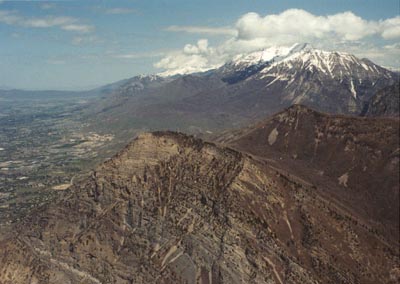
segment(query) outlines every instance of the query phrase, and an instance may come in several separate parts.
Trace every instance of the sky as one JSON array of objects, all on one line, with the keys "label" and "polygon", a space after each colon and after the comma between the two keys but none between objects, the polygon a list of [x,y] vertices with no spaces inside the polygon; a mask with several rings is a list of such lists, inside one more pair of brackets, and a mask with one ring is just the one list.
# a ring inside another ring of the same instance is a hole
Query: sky
[{"label": "sky", "polygon": [[352,53],[359,57],[366,57],[383,66],[398,69],[400,65],[400,0],[311,0],[307,1],[245,0],[164,0],[98,1],[94,0],[40,1],[0,1],[0,88],[77,90],[88,89],[140,74],[175,74],[184,67],[190,72],[210,69],[230,60],[238,54],[250,52],[276,45],[289,46],[295,43],[308,42],[317,48]]}]

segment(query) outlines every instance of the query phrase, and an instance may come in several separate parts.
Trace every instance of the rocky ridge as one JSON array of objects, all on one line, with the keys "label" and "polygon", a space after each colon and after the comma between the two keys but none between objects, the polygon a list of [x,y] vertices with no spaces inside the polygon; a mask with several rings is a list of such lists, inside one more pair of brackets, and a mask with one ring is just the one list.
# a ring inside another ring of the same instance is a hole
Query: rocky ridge
[{"label": "rocky ridge", "polygon": [[88,178],[76,184],[55,202],[37,210],[16,226],[15,233],[0,241],[0,283],[203,283],[396,283],[399,276],[397,251],[386,239],[376,234],[373,225],[341,204],[337,199],[321,195],[320,190],[305,180],[289,174],[263,159],[172,132],[158,132],[141,135],[113,158],[98,166]]}]

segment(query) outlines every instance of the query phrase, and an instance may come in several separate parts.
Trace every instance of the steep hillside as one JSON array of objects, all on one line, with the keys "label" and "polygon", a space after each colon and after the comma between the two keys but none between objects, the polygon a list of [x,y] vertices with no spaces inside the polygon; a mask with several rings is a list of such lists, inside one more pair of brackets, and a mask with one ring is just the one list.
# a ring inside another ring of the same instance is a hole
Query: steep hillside
[{"label": "steep hillside", "polygon": [[296,105],[268,119],[248,128],[227,133],[218,138],[219,142],[260,157],[272,159],[283,168],[297,174],[310,181],[317,186],[322,185],[328,194],[340,199],[365,217],[377,222],[381,227],[382,232],[394,240],[398,240],[399,208],[399,120],[387,118],[362,118],[322,114],[300,105]]},{"label": "steep hillside", "polygon": [[398,117],[400,113],[400,92],[399,87],[400,81],[392,85],[386,87],[376,93],[371,99],[367,106],[366,115],[369,116],[391,116]]},{"label": "steep hillside", "polygon": [[336,199],[322,195],[323,188],[316,188],[293,174],[288,174],[265,161],[180,134],[167,132],[141,135],[117,155],[100,166],[85,180],[75,185],[55,203],[37,210],[15,227],[15,234],[3,238],[0,244],[0,284],[35,283],[267,283],[396,283],[399,277],[397,247],[376,231],[374,224],[348,208]]}]

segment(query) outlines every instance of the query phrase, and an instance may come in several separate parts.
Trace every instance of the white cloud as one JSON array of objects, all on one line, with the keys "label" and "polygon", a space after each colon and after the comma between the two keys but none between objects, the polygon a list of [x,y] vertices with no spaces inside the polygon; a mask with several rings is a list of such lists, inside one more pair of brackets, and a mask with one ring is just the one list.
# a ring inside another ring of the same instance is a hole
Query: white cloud
[{"label": "white cloud", "polygon": [[81,33],[88,33],[93,31],[94,29],[94,27],[93,26],[77,24],[70,24],[66,25],[60,26],[62,27],[60,28],[66,31],[71,31]]},{"label": "white cloud", "polygon": [[372,35],[377,35],[386,38],[388,31],[392,36],[400,31],[400,25],[398,17],[379,22],[365,20],[351,12],[346,12],[325,16],[317,16],[303,10],[297,9],[290,9],[278,14],[269,15],[262,17],[255,13],[249,13],[244,15],[237,21],[236,26],[238,30],[238,39],[248,40],[258,38],[267,38],[277,43],[290,43],[301,40],[332,39],[350,41],[359,40]]},{"label": "white cloud", "polygon": [[165,69],[164,75],[170,75],[181,74],[205,71],[211,68],[215,68],[221,65],[224,61],[224,56],[219,54],[216,49],[208,46],[208,39],[199,39],[196,45],[188,44],[184,46],[183,51],[174,52],[168,55],[155,64],[155,67]]},{"label": "white cloud", "polygon": [[108,9],[104,12],[107,14],[112,14],[116,15],[125,14],[130,14],[138,12],[134,9],[126,8],[110,8],[112,9]]},{"label": "white cloud", "polygon": [[380,22],[382,37],[385,39],[393,39],[400,38],[400,16],[397,16],[397,17],[385,20]]},{"label": "white cloud", "polygon": [[4,23],[4,24],[24,27],[35,28],[45,28],[58,27],[62,29],[62,30],[81,33],[87,33],[93,31],[95,27],[87,25],[80,24],[78,19],[70,17],[58,16],[50,16],[38,18],[30,18],[24,17],[20,15],[13,11],[0,10],[0,23]]},{"label": "white cloud", "polygon": [[300,9],[290,9],[278,14],[271,14],[264,16],[254,13],[246,13],[238,19],[233,29],[224,27],[219,28],[187,26],[171,26],[166,28],[166,31],[194,33],[213,35],[230,35],[232,36],[214,47],[210,47],[207,40],[201,40],[195,45],[188,44],[180,51],[171,52],[153,66],[164,69],[167,74],[181,73],[188,71],[195,72],[210,69],[222,64],[239,53],[250,52],[274,45],[291,45],[297,42],[309,42],[320,48],[351,52],[359,56],[369,55],[371,59],[388,60],[394,56],[394,52],[384,52],[383,45],[379,46],[379,41],[395,40],[400,38],[400,16],[378,21],[368,21],[350,12],[346,12],[323,16],[315,15]]},{"label": "white cloud", "polygon": [[44,18],[37,18],[25,19],[19,18],[18,22],[17,23],[22,26],[36,28],[49,28],[51,27],[69,25],[73,23],[77,22],[77,20],[73,18],[67,17],[48,17]]},{"label": "white cloud", "polygon": [[399,53],[400,51],[400,42],[397,42],[397,43],[386,45],[383,47],[386,49],[393,50],[393,49],[398,51]]},{"label": "white cloud", "polygon": [[180,26],[172,25],[174,26],[170,26],[165,29],[166,31],[177,32],[195,33],[199,34],[218,35],[227,35],[234,36],[237,34],[237,30],[232,28],[226,27],[217,27],[197,26]]}]

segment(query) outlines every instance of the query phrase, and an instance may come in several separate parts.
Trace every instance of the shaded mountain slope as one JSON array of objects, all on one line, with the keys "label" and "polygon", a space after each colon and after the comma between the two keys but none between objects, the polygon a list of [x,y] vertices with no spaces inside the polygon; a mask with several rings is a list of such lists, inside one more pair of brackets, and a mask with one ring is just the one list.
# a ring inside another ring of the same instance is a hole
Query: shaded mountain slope
[{"label": "shaded mountain slope", "polygon": [[383,225],[382,232],[397,242],[399,235],[398,229],[399,219],[399,120],[388,118],[362,118],[322,114],[301,105],[295,105],[280,113],[251,127],[236,131],[228,132],[217,139],[219,142],[260,157],[273,159],[283,168],[299,174],[316,185],[324,184],[329,194],[341,199],[365,217]]},{"label": "shaded mountain slope", "polygon": [[391,116],[398,117],[400,113],[400,89],[399,91],[400,80],[394,84],[386,87],[376,93],[371,99],[367,106],[368,108],[366,112],[366,116],[374,116],[372,117],[381,116]]},{"label": "shaded mountain slope", "polygon": [[384,237],[377,234],[372,223],[342,205],[334,198],[327,198],[307,182],[277,169],[269,163],[227,148],[223,148],[180,134],[168,132],[141,135],[116,156],[102,164],[85,180],[76,184],[55,202],[37,210],[16,226],[15,234],[4,238],[0,243],[0,283],[213,283],[396,283],[399,276],[397,250]]}]

